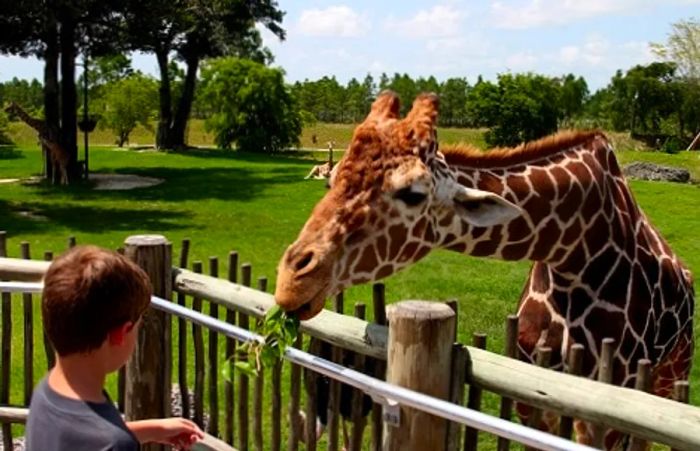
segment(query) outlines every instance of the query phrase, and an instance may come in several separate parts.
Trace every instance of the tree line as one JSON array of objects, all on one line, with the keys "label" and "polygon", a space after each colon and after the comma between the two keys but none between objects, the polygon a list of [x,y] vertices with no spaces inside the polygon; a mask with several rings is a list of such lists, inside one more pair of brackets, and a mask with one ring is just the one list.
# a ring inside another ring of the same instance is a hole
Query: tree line
[{"label": "tree line", "polygon": [[[113,129],[121,146],[137,124],[155,128],[157,148],[186,147],[186,121],[192,116],[206,119],[207,128],[215,134],[218,146],[270,152],[297,146],[302,125],[316,122],[356,123],[364,119],[376,94],[388,88],[400,95],[404,115],[419,92],[437,92],[441,99],[440,126],[486,128],[486,143],[493,146],[512,145],[549,134],[562,127],[599,128],[629,132],[669,151],[684,147],[700,129],[700,25],[694,19],[674,24],[667,43],[652,45],[661,61],[618,71],[604,87],[591,94],[585,78],[571,74],[554,77],[531,73],[503,73],[494,80],[479,78],[472,84],[462,76],[439,81],[434,76],[413,78],[407,74],[380,75],[376,80],[370,75],[341,84],[332,76],[286,84],[283,70],[272,66],[272,54],[262,46],[256,22],[283,38],[282,14],[274,0],[173,1],[169,0],[113,0],[95,3],[95,8],[82,10],[95,0],[28,0],[5,12],[0,6],[0,52],[38,56],[45,60],[44,83],[14,79],[0,85],[0,103],[15,100],[37,116],[43,116],[49,130],[77,160],[76,125],[83,104],[77,85],[88,84],[89,109],[101,125]],[[137,50],[152,53],[159,65],[157,78],[133,70],[128,53]],[[78,52],[89,57],[89,66],[74,80]]]}]

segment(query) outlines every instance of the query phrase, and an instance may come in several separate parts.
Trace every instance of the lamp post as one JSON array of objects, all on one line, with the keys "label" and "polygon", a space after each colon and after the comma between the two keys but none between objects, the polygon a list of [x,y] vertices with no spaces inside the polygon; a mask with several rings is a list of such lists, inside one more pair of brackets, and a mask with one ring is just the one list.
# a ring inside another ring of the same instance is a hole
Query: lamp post
[{"label": "lamp post", "polygon": [[84,81],[83,91],[84,89],[83,102],[83,121],[86,126],[84,130],[83,129],[84,135],[84,177],[87,181],[89,169],[88,138],[87,124],[88,118],[88,101],[87,97],[88,89],[88,70],[87,47],[83,54],[83,59],[84,71],[83,75]]},{"label": "lamp post", "polygon": [[88,112],[88,75],[89,71],[87,50],[87,46],[86,44],[83,54],[83,117],[78,124],[79,128],[84,134],[84,168],[83,177],[87,180],[89,171],[89,156],[88,133],[94,130],[97,121],[89,117]]}]

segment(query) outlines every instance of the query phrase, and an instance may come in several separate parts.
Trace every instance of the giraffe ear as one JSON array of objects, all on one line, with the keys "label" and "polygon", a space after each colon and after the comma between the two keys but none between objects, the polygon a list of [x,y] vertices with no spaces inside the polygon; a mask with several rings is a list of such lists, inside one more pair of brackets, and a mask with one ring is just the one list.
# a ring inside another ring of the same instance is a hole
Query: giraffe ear
[{"label": "giraffe ear", "polygon": [[506,223],[523,214],[521,208],[502,197],[491,192],[459,186],[459,187],[453,199],[455,204],[455,213],[467,222],[475,226],[484,227]]}]

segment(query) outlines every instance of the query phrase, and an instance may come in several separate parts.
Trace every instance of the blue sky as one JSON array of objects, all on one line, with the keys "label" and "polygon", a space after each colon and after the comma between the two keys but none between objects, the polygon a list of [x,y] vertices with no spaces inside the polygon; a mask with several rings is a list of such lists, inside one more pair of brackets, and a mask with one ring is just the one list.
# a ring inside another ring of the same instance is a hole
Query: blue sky
[{"label": "blue sky", "polygon": [[[275,65],[284,68],[288,81],[320,78],[325,75],[334,75],[343,84],[353,77],[360,79],[369,73],[376,77],[380,74],[407,73],[413,77],[434,75],[441,81],[450,77],[465,77],[472,83],[479,74],[493,80],[498,73],[531,71],[551,75],[570,73],[584,76],[593,90],[606,85],[616,70],[654,61],[648,42],[665,42],[672,22],[700,16],[700,0],[482,0],[324,1],[279,0],[279,6],[287,12],[283,23],[288,38],[282,42],[268,32],[263,32],[264,40],[275,56]],[[42,65],[36,60],[0,56],[0,82],[16,76],[22,78],[41,77]],[[134,66],[148,73],[156,74],[156,63],[153,55],[134,55]]]}]

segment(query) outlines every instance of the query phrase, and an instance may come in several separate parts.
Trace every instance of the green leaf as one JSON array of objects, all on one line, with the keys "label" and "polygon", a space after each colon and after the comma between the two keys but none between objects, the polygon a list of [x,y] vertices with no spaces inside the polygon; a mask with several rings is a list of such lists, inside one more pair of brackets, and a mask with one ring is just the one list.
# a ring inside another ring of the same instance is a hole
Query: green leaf
[{"label": "green leaf", "polygon": [[247,361],[239,361],[235,363],[235,365],[236,369],[240,371],[246,375],[250,377],[257,377],[257,371],[251,363]]}]

